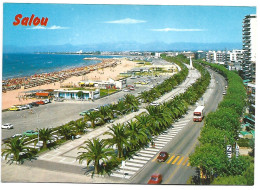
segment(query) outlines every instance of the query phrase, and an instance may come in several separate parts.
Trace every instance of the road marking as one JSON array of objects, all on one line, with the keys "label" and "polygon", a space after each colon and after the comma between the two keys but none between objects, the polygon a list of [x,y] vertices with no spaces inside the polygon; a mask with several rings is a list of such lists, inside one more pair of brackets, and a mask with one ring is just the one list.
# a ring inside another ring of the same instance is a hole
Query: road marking
[{"label": "road marking", "polygon": [[173,162],[171,163],[174,164],[175,164],[179,158],[181,156],[177,156]]},{"label": "road marking", "polygon": [[147,161],[151,159],[152,158],[146,157],[142,157],[139,155],[140,156],[136,155],[138,156],[133,156],[134,159],[145,160]]},{"label": "road marking", "polygon": [[154,156],[154,155],[142,153],[138,152],[140,153],[137,153],[137,156],[149,157],[150,158]]},{"label": "road marking", "polygon": [[161,149],[151,148],[145,148],[144,150],[152,151],[157,152]]},{"label": "road marking", "polygon": [[149,151],[143,150],[141,150],[140,153],[143,153],[154,154],[152,155],[156,154],[157,150],[155,153],[155,151],[151,151],[147,150]]},{"label": "road marking", "polygon": [[169,164],[175,156],[174,154],[167,162],[167,164]]},{"label": "road marking", "polygon": [[135,159],[131,159],[127,162],[134,162],[138,163],[145,164],[149,161],[145,160],[139,160]]},{"label": "road marking", "polygon": [[182,164],[181,163],[184,158],[185,157],[182,157],[177,164],[178,165]]},{"label": "road marking", "polygon": [[143,164],[140,164],[132,163],[128,161],[127,163],[126,161],[126,165],[137,167],[143,167]]},{"label": "road marking", "polygon": [[184,161],[182,165],[184,166],[188,160],[189,158],[188,156]]}]

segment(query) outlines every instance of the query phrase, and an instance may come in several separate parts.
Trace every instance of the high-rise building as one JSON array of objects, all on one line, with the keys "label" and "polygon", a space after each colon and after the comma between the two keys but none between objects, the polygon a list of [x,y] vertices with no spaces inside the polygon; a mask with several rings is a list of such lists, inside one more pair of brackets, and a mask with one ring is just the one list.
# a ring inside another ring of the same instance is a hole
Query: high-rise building
[{"label": "high-rise building", "polygon": [[254,81],[255,81],[255,74],[256,54],[256,43],[257,45],[256,36],[257,23],[256,20],[256,15],[247,15],[243,20],[243,44],[244,56],[242,65],[243,71],[243,79],[248,79]]}]

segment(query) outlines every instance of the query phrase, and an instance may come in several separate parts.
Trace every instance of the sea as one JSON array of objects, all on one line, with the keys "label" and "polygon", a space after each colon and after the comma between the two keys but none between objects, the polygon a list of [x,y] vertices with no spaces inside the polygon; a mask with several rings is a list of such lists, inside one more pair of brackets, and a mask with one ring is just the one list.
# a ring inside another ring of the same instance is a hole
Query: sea
[{"label": "sea", "polygon": [[2,80],[13,78],[23,77],[30,76],[35,74],[48,73],[77,67],[86,66],[96,64],[101,62],[101,60],[84,60],[83,58],[89,57],[106,58],[112,58],[116,56],[105,56],[95,55],[73,54],[3,54],[2,76]]}]

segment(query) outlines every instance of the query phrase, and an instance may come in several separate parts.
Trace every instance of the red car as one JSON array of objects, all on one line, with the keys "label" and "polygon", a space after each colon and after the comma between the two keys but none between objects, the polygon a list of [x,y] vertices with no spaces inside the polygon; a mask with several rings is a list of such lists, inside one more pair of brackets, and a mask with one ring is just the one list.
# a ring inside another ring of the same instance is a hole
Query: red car
[{"label": "red car", "polygon": [[157,158],[158,163],[159,162],[163,162],[166,161],[169,156],[170,155],[166,152],[160,152]]},{"label": "red car", "polygon": [[162,181],[162,175],[160,174],[153,174],[148,182],[148,184],[160,184]]},{"label": "red car", "polygon": [[37,101],[36,104],[40,105],[44,105],[45,104],[44,101]]}]

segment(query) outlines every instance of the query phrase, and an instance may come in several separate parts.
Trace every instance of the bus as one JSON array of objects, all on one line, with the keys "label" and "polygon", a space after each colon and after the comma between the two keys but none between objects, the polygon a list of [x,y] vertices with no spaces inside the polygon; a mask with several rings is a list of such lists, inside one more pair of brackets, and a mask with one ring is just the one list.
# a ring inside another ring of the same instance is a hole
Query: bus
[{"label": "bus", "polygon": [[202,106],[198,106],[194,111],[193,117],[193,121],[196,122],[196,121],[201,122],[203,120],[204,114],[204,108],[206,107]]}]

